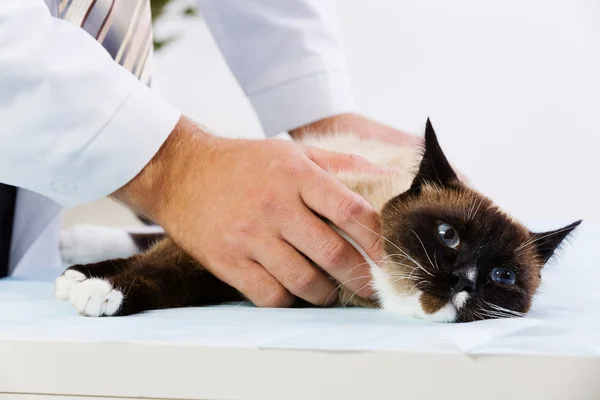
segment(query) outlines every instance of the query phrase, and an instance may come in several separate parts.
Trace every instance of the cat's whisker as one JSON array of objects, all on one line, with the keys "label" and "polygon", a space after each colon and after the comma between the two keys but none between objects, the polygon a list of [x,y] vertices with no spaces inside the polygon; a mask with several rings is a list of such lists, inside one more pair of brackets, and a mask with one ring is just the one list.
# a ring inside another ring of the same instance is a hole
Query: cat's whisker
[{"label": "cat's whisker", "polygon": [[483,300],[484,303],[494,309],[501,311],[518,314],[523,315],[523,313],[505,308],[498,305],[485,300]]},{"label": "cat's whisker", "polygon": [[425,269],[418,263],[413,259],[402,254],[395,254],[395,256],[401,256],[412,262],[416,263],[416,267],[412,267],[412,266],[395,261],[385,261],[385,263],[396,265],[411,269],[412,271],[411,273],[415,271],[416,270],[422,270],[428,274],[432,276],[435,276]]},{"label": "cat's whisker", "polygon": [[[420,264],[415,260],[411,257],[410,256],[408,253],[397,246],[395,247],[402,252],[404,257],[412,261],[416,265],[420,266]],[[396,239],[400,242],[398,233],[397,235],[396,233]]]},{"label": "cat's whisker", "polygon": [[[359,279],[370,278],[373,276],[369,275],[364,275],[366,276],[361,276],[352,278],[345,281],[339,284],[331,293],[326,300],[325,303],[328,303],[330,299],[337,291],[348,283],[355,280]],[[382,274],[382,277],[390,277],[395,278],[393,277],[402,276],[399,274],[390,273],[386,274]],[[370,282],[369,281],[366,285],[370,284]],[[360,289],[356,290],[360,292]]]},{"label": "cat's whisker", "polygon": [[365,276],[361,276],[349,279],[339,284],[330,294],[327,298],[325,302],[325,304],[327,304],[331,298],[340,288],[344,286],[348,283],[350,282],[358,279],[371,278],[371,275],[367,275]]},{"label": "cat's whisker", "polygon": [[343,307],[347,307],[350,302],[354,297],[357,293],[359,291],[366,287],[366,286],[370,284],[368,283],[359,288],[358,290],[353,292],[353,293],[345,303],[343,306]]},{"label": "cat's whisker", "polygon": [[425,285],[429,284],[429,282],[422,280],[420,281],[418,281],[415,285],[414,283],[414,288],[418,290],[420,285]]},{"label": "cat's whisker", "polygon": [[358,225],[372,233],[379,237],[381,239],[385,241],[393,246],[400,251],[402,252],[404,251],[395,244],[385,237],[369,228],[356,219],[354,216],[350,216]]},{"label": "cat's whisker", "polygon": [[[330,294],[324,303],[328,303],[330,299],[337,291],[348,283],[355,280],[364,278],[371,277],[371,274],[366,276],[362,276],[349,279],[338,285]],[[396,273],[390,273],[386,274],[382,274],[382,277],[393,278],[402,277],[399,279],[408,279],[408,277],[402,274]],[[351,298],[359,291],[370,284],[372,282],[368,282],[360,288],[354,292]],[[346,306],[350,300],[343,306]]]},{"label": "cat's whisker", "polygon": [[413,288],[409,291],[408,295],[411,296],[413,295],[415,291],[420,290],[417,286],[418,285],[413,285]]},{"label": "cat's whisker", "polygon": [[236,308],[240,307],[245,304],[244,302],[240,301],[241,302],[236,302],[236,305],[233,307]]},{"label": "cat's whisker", "polygon": [[434,275],[423,267],[420,263],[419,263],[413,258],[405,252],[404,253],[406,258],[410,261],[415,264],[415,266],[422,270],[426,273],[433,277]]},{"label": "cat's whisker", "polygon": [[520,313],[500,307],[492,303],[482,300],[485,305],[491,308],[484,308],[484,304],[476,304],[476,308],[469,310],[474,314],[476,314],[484,319],[501,319],[522,317],[524,314]]},{"label": "cat's whisker", "polygon": [[504,308],[488,302],[486,302],[493,310],[497,312],[511,315],[517,317],[521,317],[521,318],[525,317],[529,317],[531,316],[521,312],[520,312]]},{"label": "cat's whisker", "polygon": [[395,256],[398,256],[408,259],[410,258],[405,255],[406,254],[398,253],[394,253],[392,254],[391,254],[383,258],[382,261],[387,258]]},{"label": "cat's whisker", "polygon": [[[404,256],[401,254],[396,253],[398,254],[391,254],[384,257],[379,262],[375,263],[377,266],[381,266],[379,265],[384,262],[389,263],[396,263],[392,261],[386,261],[385,260],[388,258],[395,256]],[[346,274],[347,275],[348,275],[355,269],[366,264],[371,264],[367,261],[359,264],[350,269]]]},{"label": "cat's whisker", "polygon": [[434,275],[423,267],[423,266],[411,257],[407,255],[398,254],[398,256],[401,256],[412,262],[415,266],[416,267],[412,267],[408,265],[396,262],[397,265],[400,265],[409,268],[413,269],[422,270],[429,275],[433,277]]},{"label": "cat's whisker", "polygon": [[437,249],[434,249],[434,259],[435,265],[437,270],[439,270],[439,268],[436,258],[436,253]]},{"label": "cat's whisker", "polygon": [[416,282],[423,281],[417,278],[413,278],[405,276],[390,276],[390,278],[396,278],[393,282],[392,280],[392,284],[401,280],[405,280],[414,281]]},{"label": "cat's whisker", "polygon": [[531,318],[535,319],[536,318],[540,318],[539,316],[531,313],[524,313],[502,307],[484,300],[484,303],[492,309],[486,311],[497,316],[504,318]]},{"label": "cat's whisker", "polygon": [[484,199],[482,196],[481,198],[478,205],[476,210],[473,213],[471,217],[470,215],[469,221],[472,221],[476,215],[480,208],[484,200]]},{"label": "cat's whisker", "polygon": [[508,319],[517,318],[517,316],[509,314],[488,311],[487,314],[490,318],[497,319]]},{"label": "cat's whisker", "polygon": [[472,210],[474,209],[475,203],[477,201],[477,197],[475,197],[470,204],[468,210],[470,210],[466,213],[465,218],[466,221],[470,221],[470,218]]},{"label": "cat's whisker", "polygon": [[391,260],[393,261],[386,261],[382,263],[385,265],[391,265],[400,266],[408,269],[411,271],[417,270],[421,269],[418,267],[414,267],[412,266],[401,262],[395,261]]},{"label": "cat's whisker", "polygon": [[410,269],[412,271],[407,275],[410,277],[417,271],[421,270],[421,269],[417,267],[413,267],[409,265],[394,261],[386,261],[386,263],[393,265],[401,266],[401,267]]},{"label": "cat's whisker", "polygon": [[569,226],[547,234],[538,237],[534,236],[529,240],[525,243],[515,249],[515,253],[518,254],[522,252],[527,248],[532,246],[535,243],[541,240],[565,231],[573,229],[573,228]]},{"label": "cat's whisker", "polygon": [[492,310],[486,309],[488,310],[484,309],[481,311],[486,315],[490,317],[499,318],[506,318],[507,316],[507,314],[506,314]]},{"label": "cat's whisker", "polygon": [[[368,261],[366,261],[355,266],[349,270],[349,271],[345,274],[348,275],[354,270],[359,267],[371,263]],[[401,255],[402,254],[391,254],[381,258],[383,259],[376,263],[375,264],[379,266],[382,262],[388,258]]]},{"label": "cat's whisker", "polygon": [[[468,312],[473,318],[473,316],[477,317],[480,320],[484,320],[486,319],[485,316],[480,313],[477,308],[472,308],[474,309],[469,309]],[[475,319],[474,317],[473,319]]]},{"label": "cat's whisker", "polygon": [[481,314],[479,311],[475,311],[475,314],[481,319],[479,320],[483,320],[487,319],[485,314]]},{"label": "cat's whisker", "polygon": [[123,273],[123,271],[118,267],[116,263],[113,262],[113,260],[108,260],[111,265],[119,271],[119,273]]},{"label": "cat's whisker", "polygon": [[[408,268],[411,270],[419,270],[420,268],[419,266],[415,266],[409,265],[398,261],[394,261],[393,260],[389,261],[385,261],[384,264],[398,265],[401,266]],[[401,256],[407,260],[409,261],[411,260],[401,255],[399,256]]]},{"label": "cat's whisker", "polygon": [[372,233],[376,235],[381,239],[392,245],[395,248],[402,253],[413,262],[421,268],[426,272],[432,276],[434,275],[432,274],[427,271],[415,260],[406,252],[397,245],[391,241],[380,234],[367,227],[363,224],[358,221],[355,217],[351,216],[352,219],[360,226]]},{"label": "cat's whisker", "polygon": [[[515,249],[515,254],[519,254],[526,250],[529,247],[537,240],[535,236],[532,236],[530,239]],[[539,238],[541,239],[545,237],[546,236]]]},{"label": "cat's whisker", "polygon": [[479,309],[478,314],[479,314],[485,318],[482,319],[497,319],[510,318],[514,318],[514,316],[508,315],[491,310],[486,309],[479,305]]},{"label": "cat's whisker", "polygon": [[411,278],[412,276],[415,272],[417,272],[421,270],[418,268],[413,268],[409,275]]},{"label": "cat's whisker", "polygon": [[137,276],[135,276],[127,292],[123,297],[126,298],[133,287],[135,282],[137,278]]},{"label": "cat's whisker", "polygon": [[498,318],[514,318],[518,316],[511,314],[495,310],[493,310],[487,309],[486,311],[485,309],[485,314],[491,317]]},{"label": "cat's whisker", "polygon": [[365,262],[358,264],[350,269],[346,274],[347,275],[348,275],[357,268],[367,264],[369,264],[369,262]]},{"label": "cat's whisker", "polygon": [[[411,232],[416,236],[420,243],[425,253],[427,258],[429,261],[431,266],[435,269],[435,266],[432,261],[424,245],[424,244],[419,236],[415,231],[411,229]],[[433,276],[433,274],[429,274],[432,276]]]},{"label": "cat's whisker", "polygon": [[518,312],[506,309],[499,307],[494,307],[494,311],[501,313],[507,314],[519,317],[521,317],[525,316],[525,314]]}]

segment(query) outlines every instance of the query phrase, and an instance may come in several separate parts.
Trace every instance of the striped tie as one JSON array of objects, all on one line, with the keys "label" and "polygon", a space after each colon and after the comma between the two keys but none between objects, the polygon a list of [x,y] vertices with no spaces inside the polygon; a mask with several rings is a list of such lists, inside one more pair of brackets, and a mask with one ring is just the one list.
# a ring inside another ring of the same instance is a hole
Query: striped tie
[{"label": "striped tie", "polygon": [[115,61],[132,73],[144,84],[150,84],[153,47],[153,36],[150,0],[58,0],[58,17],[81,27],[103,45]]}]

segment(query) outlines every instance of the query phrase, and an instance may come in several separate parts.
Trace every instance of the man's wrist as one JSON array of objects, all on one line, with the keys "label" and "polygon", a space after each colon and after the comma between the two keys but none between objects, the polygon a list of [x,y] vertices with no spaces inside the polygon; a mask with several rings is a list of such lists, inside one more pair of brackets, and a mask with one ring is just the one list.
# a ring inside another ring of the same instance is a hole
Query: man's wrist
[{"label": "man's wrist", "polygon": [[167,139],[149,163],[144,167],[140,173],[125,185],[113,193],[111,197],[125,204],[135,212],[147,217],[160,224],[162,217],[162,210],[167,208],[174,190],[182,176],[186,173],[188,157],[202,157],[200,149],[209,148],[209,142],[217,139],[204,132],[185,117],[181,117],[179,121]]}]

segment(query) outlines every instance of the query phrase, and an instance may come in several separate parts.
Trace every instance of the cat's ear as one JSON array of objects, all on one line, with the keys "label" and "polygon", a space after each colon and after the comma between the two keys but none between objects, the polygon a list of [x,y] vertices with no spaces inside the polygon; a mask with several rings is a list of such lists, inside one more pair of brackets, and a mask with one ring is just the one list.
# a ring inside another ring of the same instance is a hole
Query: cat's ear
[{"label": "cat's ear", "polygon": [[554,255],[554,253],[563,241],[582,221],[580,220],[565,227],[552,231],[537,233],[532,233],[532,238],[530,242],[531,244],[535,245],[537,253],[538,253],[544,264]]},{"label": "cat's ear", "polygon": [[458,181],[457,176],[447,160],[438,142],[436,134],[429,118],[428,117],[426,125],[423,157],[420,164],[418,172],[412,182],[411,190],[415,191],[419,191],[422,185],[427,182],[439,185],[444,186],[454,181]]}]

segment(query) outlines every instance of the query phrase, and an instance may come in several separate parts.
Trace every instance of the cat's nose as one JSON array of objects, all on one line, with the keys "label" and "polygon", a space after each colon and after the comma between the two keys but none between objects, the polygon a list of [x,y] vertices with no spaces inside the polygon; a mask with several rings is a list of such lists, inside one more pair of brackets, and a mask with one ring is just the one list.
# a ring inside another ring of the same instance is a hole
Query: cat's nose
[{"label": "cat's nose", "polygon": [[454,280],[454,293],[459,293],[463,291],[470,293],[474,291],[476,287],[475,275],[472,271],[463,269],[464,270],[458,270],[453,272]]}]

